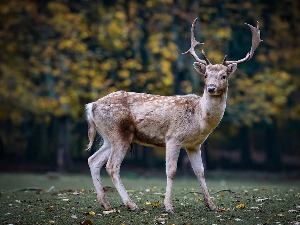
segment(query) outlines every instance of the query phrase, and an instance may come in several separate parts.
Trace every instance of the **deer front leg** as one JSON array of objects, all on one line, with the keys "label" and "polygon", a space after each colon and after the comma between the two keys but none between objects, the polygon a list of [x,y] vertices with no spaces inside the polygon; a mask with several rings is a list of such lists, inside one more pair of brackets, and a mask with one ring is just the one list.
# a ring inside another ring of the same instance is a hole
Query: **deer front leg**
[{"label": "deer front leg", "polygon": [[164,202],[165,207],[167,212],[172,213],[174,213],[171,196],[172,194],[173,179],[175,178],[177,167],[177,163],[181,146],[182,145],[176,142],[175,142],[170,141],[166,143],[166,169],[167,181],[166,192]]},{"label": "deer front leg", "polygon": [[206,206],[210,208],[211,210],[216,211],[217,209],[217,208],[210,198],[209,192],[205,181],[204,172],[204,168],[202,160],[200,147],[200,145],[198,149],[187,149],[188,157],[189,155],[190,162],[195,174],[199,181],[201,186],[204,197],[205,202]]}]

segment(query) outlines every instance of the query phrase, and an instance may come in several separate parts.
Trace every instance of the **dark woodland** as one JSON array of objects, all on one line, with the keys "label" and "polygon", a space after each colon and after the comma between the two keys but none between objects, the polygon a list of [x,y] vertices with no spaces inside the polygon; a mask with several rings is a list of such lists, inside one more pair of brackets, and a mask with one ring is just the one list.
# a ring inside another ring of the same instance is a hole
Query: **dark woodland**
[{"label": "dark woodland", "polygon": [[[225,55],[231,60],[236,60],[244,57],[251,46],[251,33],[245,23],[254,25],[259,21],[262,42],[251,60],[239,66],[238,70],[230,77],[228,98],[226,112],[220,124],[203,145],[206,167],[210,169],[244,169],[274,171],[299,171],[300,167],[300,63],[300,25],[300,2],[296,0],[273,1],[267,0],[241,1],[201,0],[152,0],[130,1],[121,0],[105,1],[79,0],[44,1],[20,0],[0,0],[0,171],[50,171],[87,171],[87,158],[92,153],[84,151],[88,142],[84,108],[86,104],[117,90],[140,92],[163,95],[194,94],[201,95],[203,91],[203,78],[193,69],[193,57],[180,54],[189,48],[191,23],[198,16],[198,21],[195,32],[196,40],[206,43],[197,49],[199,54],[202,47],[212,63],[221,63]],[[160,168],[164,172],[164,151],[135,145],[129,151],[123,166],[144,171]],[[186,154],[183,150],[180,155],[179,166],[180,173],[189,173],[190,169],[187,160]],[[101,145],[101,137],[97,137],[99,143],[94,145],[93,152]]]}]

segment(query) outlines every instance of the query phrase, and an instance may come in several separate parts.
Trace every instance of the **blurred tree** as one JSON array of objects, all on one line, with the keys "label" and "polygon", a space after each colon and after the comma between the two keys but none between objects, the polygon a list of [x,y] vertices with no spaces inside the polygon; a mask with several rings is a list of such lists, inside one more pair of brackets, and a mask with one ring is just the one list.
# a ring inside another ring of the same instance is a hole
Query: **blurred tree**
[{"label": "blurred tree", "polygon": [[[204,49],[213,63],[220,63],[226,53],[231,60],[241,58],[249,51],[251,40],[250,32],[239,21],[255,24],[256,19],[260,21],[263,42],[252,60],[240,66],[234,77],[230,79],[228,106],[223,122],[225,127],[218,128],[215,137],[222,143],[228,143],[221,148],[233,148],[230,143],[217,134],[230,126],[237,140],[237,145],[241,152],[242,164],[251,165],[251,146],[249,142],[252,130],[265,129],[264,148],[269,165],[280,165],[282,146],[277,143],[279,135],[289,141],[289,137],[284,130],[293,130],[293,135],[297,135],[300,122],[299,91],[299,41],[297,37],[299,30],[299,2],[291,0],[273,2],[269,0],[259,1],[218,1],[207,0],[199,2],[194,0],[179,1],[175,0],[111,1],[64,1],[2,0],[0,4],[0,112],[1,136],[0,147],[2,155],[15,155],[45,162],[53,161],[61,169],[67,168],[75,154],[78,159],[82,157],[81,149],[85,142],[84,105],[114,91],[122,89],[128,91],[145,92],[165,95],[193,93],[202,94],[202,77],[198,76],[192,66],[192,58],[180,55],[189,47],[191,21],[198,16],[200,21],[197,25],[196,34],[198,40],[205,42]],[[295,154],[298,145],[293,138],[288,144],[291,154]],[[142,160],[155,159],[151,151],[141,155]],[[288,10],[281,10],[288,5]]]}]

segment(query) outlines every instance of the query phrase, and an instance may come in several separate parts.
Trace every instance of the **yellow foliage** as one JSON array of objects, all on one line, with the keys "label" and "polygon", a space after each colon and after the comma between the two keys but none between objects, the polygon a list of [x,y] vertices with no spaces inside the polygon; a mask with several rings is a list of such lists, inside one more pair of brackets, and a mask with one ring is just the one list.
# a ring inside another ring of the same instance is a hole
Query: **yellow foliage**
[{"label": "yellow foliage", "polygon": [[112,39],[113,38],[115,40],[119,39],[118,38],[119,35],[120,37],[121,30],[122,28],[118,26],[117,22],[115,20],[111,21],[108,25],[108,32]]},{"label": "yellow foliage", "polygon": [[59,48],[63,50],[65,49],[72,48],[74,45],[74,43],[72,39],[64,39],[66,40],[62,40],[59,45]]},{"label": "yellow foliage", "polygon": [[125,11],[118,11],[115,13],[115,17],[118,19],[122,21],[126,20],[126,18]]},{"label": "yellow foliage", "polygon": [[104,61],[101,65],[101,69],[106,70],[104,71],[108,71],[112,69],[112,64],[110,60],[108,60]]},{"label": "yellow foliage", "polygon": [[69,12],[69,8],[64,4],[59,2],[50,1],[52,2],[49,2],[47,6],[48,6],[48,9],[54,13],[67,13]]},{"label": "yellow foliage", "polygon": [[160,67],[161,71],[165,74],[169,74],[172,73],[171,66],[171,62],[167,60],[161,60],[160,63]]},{"label": "yellow foliage", "polygon": [[[230,106],[228,109],[229,112],[235,113],[236,117],[240,119],[244,124],[250,125],[254,122],[265,120],[266,121],[271,122],[271,117],[281,115],[283,116],[287,114],[284,113],[285,108],[284,107],[287,102],[287,98],[290,94],[296,87],[291,83],[291,76],[287,72],[283,71],[278,71],[274,72],[271,68],[267,68],[261,73],[255,74],[252,78],[244,77],[235,80],[236,93],[232,95],[228,102]],[[239,113],[233,111],[238,109]]]},{"label": "yellow foliage", "polygon": [[122,83],[122,85],[128,88],[131,84],[132,83],[131,79],[125,79]]},{"label": "yellow foliage", "polygon": [[208,51],[207,56],[212,63],[214,62],[219,63],[221,63],[224,57],[224,55],[221,51],[212,49]]},{"label": "yellow foliage", "polygon": [[120,72],[118,73],[120,78],[125,78],[123,79],[128,78],[129,78],[130,74],[129,70],[120,70],[122,71],[118,71]]},{"label": "yellow foliage", "polygon": [[148,44],[149,50],[155,54],[160,52],[160,41],[162,38],[162,34],[160,33],[155,33],[151,35],[150,35]]},{"label": "yellow foliage", "polygon": [[120,49],[124,47],[124,45],[122,44],[124,44],[121,40],[117,39],[115,39],[111,42],[113,42],[113,46],[117,49]]},{"label": "yellow foliage", "polygon": [[82,76],[80,76],[77,80],[78,84],[82,86],[84,86],[88,85],[89,81],[87,78],[88,77]]},{"label": "yellow foliage", "polygon": [[129,69],[135,69],[139,70],[143,68],[142,67],[140,63],[135,59],[130,59],[125,62],[125,67]]},{"label": "yellow foliage", "polygon": [[171,86],[173,83],[173,76],[170,72],[169,74],[165,75],[162,79],[163,84],[166,86]]},{"label": "yellow foliage", "polygon": [[76,43],[74,47],[75,47],[75,48],[79,53],[83,53],[86,52],[87,48],[86,44],[82,43]]},{"label": "yellow foliage", "polygon": [[59,97],[59,102],[64,105],[68,104],[70,99],[69,100],[69,96],[65,96],[63,95]]},{"label": "yellow foliage", "polygon": [[148,8],[154,7],[152,6],[154,5],[152,0],[147,0],[146,5]]}]

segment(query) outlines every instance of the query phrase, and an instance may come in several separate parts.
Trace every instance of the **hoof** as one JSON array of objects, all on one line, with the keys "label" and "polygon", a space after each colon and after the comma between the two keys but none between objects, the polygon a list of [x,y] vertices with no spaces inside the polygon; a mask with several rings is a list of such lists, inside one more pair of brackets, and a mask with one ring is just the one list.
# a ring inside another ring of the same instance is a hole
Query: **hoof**
[{"label": "hoof", "polygon": [[210,205],[207,205],[208,208],[212,211],[219,211],[219,208],[214,205],[214,204]]},{"label": "hoof", "polygon": [[139,208],[134,202],[130,201],[129,201],[124,204],[132,211],[138,211],[139,209]]},{"label": "hoof", "polygon": [[215,211],[219,211],[219,208],[215,206],[215,204],[213,202],[209,201],[210,202],[205,202],[206,208],[207,206],[210,210]]},{"label": "hoof", "polygon": [[166,212],[171,214],[175,214],[173,207],[174,206],[166,206]]},{"label": "hoof", "polygon": [[107,198],[102,198],[100,201],[102,206],[103,206],[105,210],[111,210],[112,208],[110,204],[106,199]]},{"label": "hoof", "polygon": [[175,211],[171,209],[167,210],[166,211],[166,212],[171,214],[175,214]]},{"label": "hoof", "polygon": [[103,206],[105,210],[112,210],[112,206],[111,208],[110,204],[104,204],[106,205],[102,204],[102,206]]}]

